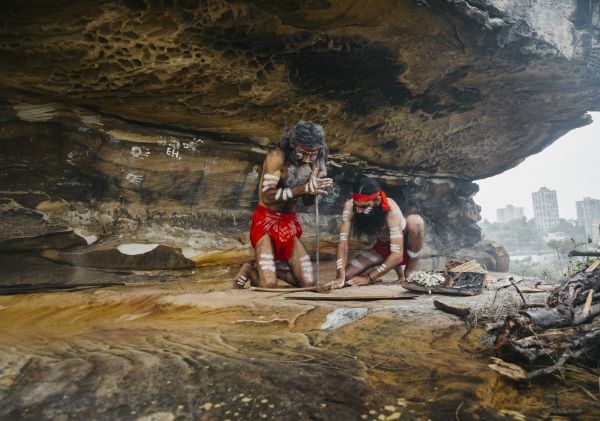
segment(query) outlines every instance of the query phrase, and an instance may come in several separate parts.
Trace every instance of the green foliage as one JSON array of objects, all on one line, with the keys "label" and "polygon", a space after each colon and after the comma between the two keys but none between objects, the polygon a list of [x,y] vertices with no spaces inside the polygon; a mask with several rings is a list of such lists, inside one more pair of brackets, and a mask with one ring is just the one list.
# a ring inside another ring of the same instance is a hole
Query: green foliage
[{"label": "green foliage", "polygon": [[570,274],[573,274],[585,270],[586,268],[597,260],[597,258],[587,257],[583,257],[585,258],[575,258],[570,260],[568,269]]},{"label": "green foliage", "polygon": [[[597,258],[588,256],[586,257],[573,257],[569,259],[569,265],[568,270],[569,274],[573,274],[584,270],[597,260]],[[588,237],[585,242],[578,242],[571,238],[571,246],[573,250],[585,248],[587,249],[592,248],[599,249],[598,244],[594,245],[591,237]]]}]

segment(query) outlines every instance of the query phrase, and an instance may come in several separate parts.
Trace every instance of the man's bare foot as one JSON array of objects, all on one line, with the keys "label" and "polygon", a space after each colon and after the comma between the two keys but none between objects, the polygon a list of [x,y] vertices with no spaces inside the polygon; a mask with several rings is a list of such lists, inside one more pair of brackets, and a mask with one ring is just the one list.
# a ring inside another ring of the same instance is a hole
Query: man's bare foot
[{"label": "man's bare foot", "polygon": [[413,275],[414,275],[415,271],[414,270],[409,272],[407,271],[404,272],[405,280],[408,282]]},{"label": "man's bare foot", "polygon": [[409,257],[406,265],[404,268],[404,275],[406,280],[408,281],[412,275],[416,272],[416,268],[418,260],[418,258],[415,258]]},{"label": "man's bare foot", "polygon": [[235,289],[243,289],[250,276],[250,273],[253,267],[251,263],[244,263],[235,277],[232,288]]}]

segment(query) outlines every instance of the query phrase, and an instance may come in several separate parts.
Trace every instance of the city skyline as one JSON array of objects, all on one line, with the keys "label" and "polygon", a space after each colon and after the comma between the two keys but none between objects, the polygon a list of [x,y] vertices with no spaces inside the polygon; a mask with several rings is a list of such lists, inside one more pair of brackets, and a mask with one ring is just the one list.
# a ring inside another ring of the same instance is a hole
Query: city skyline
[{"label": "city skyline", "polygon": [[552,190],[542,186],[538,191],[532,193],[532,197],[534,213],[535,223],[538,228],[547,229],[551,229],[558,226],[560,217],[558,208],[557,195],[555,190]]},{"label": "city skyline", "polygon": [[557,191],[559,214],[562,219],[577,220],[576,202],[588,197],[600,199],[600,186],[594,182],[597,178],[597,169],[600,165],[600,112],[592,112],[593,124],[573,130],[539,153],[527,158],[519,165],[501,174],[485,179],[476,181],[481,190],[474,196],[475,202],[482,207],[481,217],[491,222],[496,222],[496,210],[510,204],[516,207],[524,207],[527,220],[534,216],[531,194],[543,187]]},{"label": "city skyline", "polygon": [[593,198],[586,197],[581,201],[576,202],[578,223],[585,227],[586,235],[594,237],[594,235],[598,233],[597,227],[600,222],[600,200]]},{"label": "city skyline", "polygon": [[506,223],[515,220],[520,219],[525,217],[524,211],[524,207],[516,207],[511,204],[507,204],[504,208],[497,209],[496,213],[497,217],[497,221],[501,223]]},{"label": "city skyline", "polygon": [[[492,221],[486,217],[481,219],[488,219],[489,222],[509,222],[500,220],[507,217],[501,217],[503,211],[510,210],[516,211],[520,213],[519,217],[523,217],[527,220],[534,218],[533,214],[528,214],[524,211],[524,207],[520,207],[516,206],[511,203],[506,203],[504,206],[495,210],[496,214],[496,220]],[[600,201],[600,198],[586,197],[575,202],[576,209],[578,214],[580,211],[580,203],[590,201]],[[565,218],[561,215],[559,210],[559,218],[574,221],[578,221],[582,218],[578,215],[574,218]],[[514,220],[519,218],[515,217]],[[544,186],[540,187],[543,188]]]}]

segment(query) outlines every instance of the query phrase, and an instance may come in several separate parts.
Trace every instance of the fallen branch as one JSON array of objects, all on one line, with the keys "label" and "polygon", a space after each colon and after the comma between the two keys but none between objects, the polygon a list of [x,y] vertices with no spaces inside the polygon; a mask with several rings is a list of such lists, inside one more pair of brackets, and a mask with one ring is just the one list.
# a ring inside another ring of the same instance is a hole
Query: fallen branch
[{"label": "fallen branch", "polygon": [[445,312],[451,314],[461,317],[467,317],[470,313],[470,309],[466,307],[451,306],[442,302],[438,300],[433,301],[435,307],[440,310]]},{"label": "fallen branch", "polygon": [[527,303],[522,293],[519,288],[518,288],[514,282],[514,279],[511,277],[509,277],[509,281],[515,289],[516,289],[522,300],[524,305],[525,305],[526,307]]},{"label": "fallen branch", "polygon": [[458,405],[458,406],[455,412],[455,417],[456,421],[460,421],[459,412],[462,407],[464,403],[464,401]]},{"label": "fallen branch", "polygon": [[600,252],[586,252],[574,250],[573,250],[569,252],[568,257],[600,257]]},{"label": "fallen branch", "polygon": [[580,350],[575,352],[567,351],[563,354],[557,362],[551,366],[541,369],[536,370],[528,373],[528,379],[532,379],[539,376],[546,374],[550,374],[562,368],[569,358],[575,358],[581,355],[585,350]]},{"label": "fallen branch", "polygon": [[[596,367],[600,354],[600,303],[598,295],[600,288],[600,267],[590,272],[579,272],[550,292],[543,308],[526,305],[515,314],[508,316],[498,333],[494,342],[496,352],[505,360],[520,361],[548,367],[532,371],[526,375],[530,379],[559,371],[568,361],[583,367]],[[525,301],[523,294],[510,277],[511,284],[519,293],[524,303]],[[509,370],[509,377],[520,377]],[[503,372],[503,368],[495,371]]]}]

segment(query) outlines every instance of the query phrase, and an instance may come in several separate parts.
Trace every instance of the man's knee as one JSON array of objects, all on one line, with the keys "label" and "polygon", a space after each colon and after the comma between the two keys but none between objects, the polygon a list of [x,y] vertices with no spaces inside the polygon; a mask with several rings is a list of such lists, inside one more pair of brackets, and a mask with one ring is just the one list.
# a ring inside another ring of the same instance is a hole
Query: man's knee
[{"label": "man's knee", "polygon": [[423,218],[419,215],[409,215],[406,220],[407,222],[407,230],[410,232],[424,232],[424,222]]},{"label": "man's knee", "polygon": [[364,271],[367,267],[367,266],[356,258],[352,258],[354,259],[351,259],[347,266],[345,270],[345,274],[346,280],[348,280]]},{"label": "man's knee", "polygon": [[303,280],[303,287],[312,287],[316,286],[316,279],[312,278],[306,278],[304,279]]},{"label": "man's knee", "polygon": [[277,279],[275,278],[261,278],[259,281],[258,286],[262,288],[277,288],[278,284]]}]

